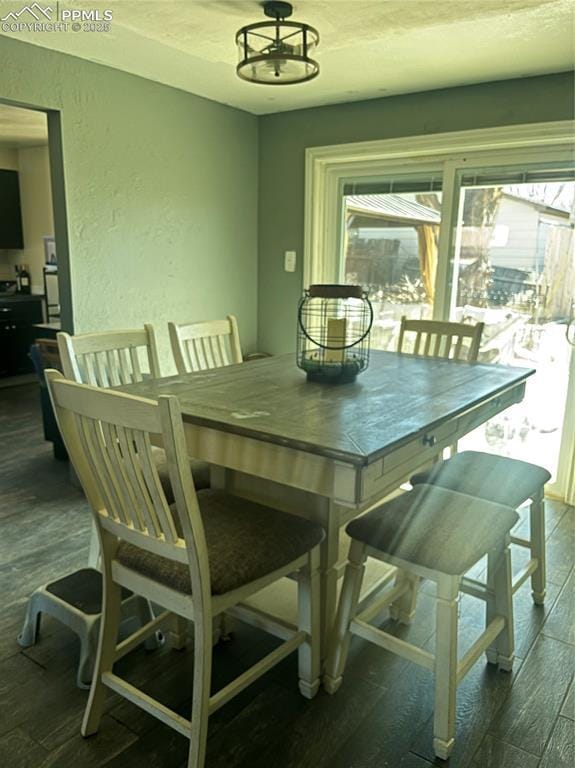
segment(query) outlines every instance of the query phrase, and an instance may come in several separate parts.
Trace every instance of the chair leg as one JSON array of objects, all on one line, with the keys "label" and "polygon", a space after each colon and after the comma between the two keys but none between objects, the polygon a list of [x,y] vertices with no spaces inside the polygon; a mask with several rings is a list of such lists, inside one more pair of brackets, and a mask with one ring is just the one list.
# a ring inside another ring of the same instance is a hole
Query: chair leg
[{"label": "chair leg", "polygon": [[405,593],[397,600],[390,605],[390,615],[392,619],[406,625],[410,624],[415,614],[420,581],[420,577],[402,570],[400,570],[397,575],[394,584],[399,585],[406,582],[410,585]]},{"label": "chair leg", "polygon": [[95,658],[96,658],[101,619],[97,619],[92,621],[89,627],[85,627],[80,639],[81,647],[80,658],[77,673],[77,686],[82,689],[90,689],[93,678]]},{"label": "chair leg", "polygon": [[545,506],[544,502],[543,489],[541,489],[541,493],[532,499],[530,510],[530,528],[531,550],[531,557],[536,558],[538,562],[538,566],[531,576],[532,593],[532,597],[535,604],[543,604],[545,599],[546,591],[546,551],[545,528]]},{"label": "chair leg", "polygon": [[492,591],[486,605],[486,626],[496,616],[502,616],[505,620],[505,626],[492,644],[486,651],[487,660],[493,664],[497,663],[501,671],[511,671],[514,659],[514,628],[511,556],[508,541],[503,549],[488,554],[487,579],[488,588]]},{"label": "chair leg", "polygon": [[342,682],[342,678],[351,639],[350,624],[357,610],[366,561],[365,545],[360,542],[353,540],[349,551],[349,561],[346,567],[339,605],[338,613],[333,632],[323,682],[325,690],[332,694],[338,690]]},{"label": "chair leg", "polygon": [[20,646],[25,648],[32,646],[37,642],[40,630],[42,609],[42,594],[36,591],[29,599],[24,624],[22,630],[17,639]]},{"label": "chair leg", "polygon": [[194,670],[190,741],[187,768],[204,768],[208,728],[210,693],[212,659],[213,633],[213,619],[209,611],[202,610],[195,606],[197,611],[194,621]]},{"label": "chair leg", "polygon": [[300,571],[298,582],[298,600],[299,630],[307,633],[308,638],[305,643],[300,646],[298,653],[299,675],[299,688],[302,695],[306,698],[311,699],[316,695],[320,685],[320,614],[319,549],[315,548],[309,554],[307,566]]},{"label": "chair leg", "polygon": [[106,687],[102,681],[102,675],[107,672],[111,672],[113,667],[121,614],[121,589],[112,579],[109,569],[103,573],[103,603],[98,648],[87,707],[85,712],[81,730],[83,736],[89,736],[97,732],[103,711],[106,694]]},{"label": "chair leg", "polygon": [[438,581],[437,590],[436,625],[435,683],[434,734],[433,744],[435,755],[444,760],[448,759],[454,745],[456,716],[457,659],[458,599],[459,577],[450,577],[444,576]]}]

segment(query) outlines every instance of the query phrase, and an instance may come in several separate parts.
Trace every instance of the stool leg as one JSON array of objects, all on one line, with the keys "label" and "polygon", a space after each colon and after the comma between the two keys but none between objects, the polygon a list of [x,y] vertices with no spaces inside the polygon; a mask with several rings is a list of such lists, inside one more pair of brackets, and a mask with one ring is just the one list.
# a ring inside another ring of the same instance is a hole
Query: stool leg
[{"label": "stool leg", "polygon": [[299,630],[307,632],[307,640],[299,648],[298,654],[299,676],[299,688],[302,695],[311,700],[317,693],[320,683],[320,606],[319,601],[320,593],[319,570],[319,547],[310,552],[307,565],[300,572],[298,580],[298,618]]},{"label": "stool leg", "polygon": [[450,577],[444,576],[439,579],[437,586],[435,676],[434,738],[433,743],[435,755],[444,760],[448,759],[454,745],[456,716],[457,660],[458,600],[459,584],[459,577]]},{"label": "stool leg", "polygon": [[538,566],[531,576],[532,593],[532,597],[535,604],[543,604],[546,592],[546,551],[545,528],[545,509],[543,491],[542,487],[540,494],[533,498],[530,509],[530,528],[531,550],[531,557],[536,558],[538,562]]},{"label": "stool leg", "polygon": [[332,694],[338,690],[341,684],[351,638],[351,634],[349,630],[350,624],[356,612],[365,568],[365,545],[360,542],[353,540],[349,551],[349,561],[346,567],[339,605],[338,613],[333,632],[323,682],[325,690]]},{"label": "stool leg", "polygon": [[39,634],[41,621],[42,607],[42,594],[36,591],[29,599],[23,628],[17,639],[19,645],[25,648],[34,645],[37,641]]},{"label": "stool leg", "polygon": [[420,578],[413,574],[400,570],[396,576],[395,583],[397,585],[407,582],[409,586],[408,590],[397,600],[390,605],[389,611],[392,619],[406,625],[410,624],[415,614]]},{"label": "stool leg", "polygon": [[511,671],[514,659],[514,629],[511,557],[508,540],[503,549],[488,553],[487,578],[487,585],[492,592],[486,604],[486,626],[497,616],[502,616],[505,621],[505,626],[492,644],[486,651],[487,660],[491,663],[497,663],[501,671]]}]

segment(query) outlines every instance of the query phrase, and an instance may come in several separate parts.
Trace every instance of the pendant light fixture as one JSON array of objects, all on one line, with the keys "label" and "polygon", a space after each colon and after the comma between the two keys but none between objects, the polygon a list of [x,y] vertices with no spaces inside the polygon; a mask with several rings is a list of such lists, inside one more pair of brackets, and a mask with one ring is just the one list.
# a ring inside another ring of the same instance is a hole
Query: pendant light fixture
[{"label": "pendant light fixture", "polygon": [[291,3],[269,0],[262,3],[265,15],[274,20],[254,23],[243,27],[235,34],[240,59],[236,70],[239,77],[250,82],[272,85],[284,85],[305,82],[315,78],[319,72],[319,64],[310,56],[319,42],[319,34],[314,28],[302,23],[285,20],[293,14]]}]

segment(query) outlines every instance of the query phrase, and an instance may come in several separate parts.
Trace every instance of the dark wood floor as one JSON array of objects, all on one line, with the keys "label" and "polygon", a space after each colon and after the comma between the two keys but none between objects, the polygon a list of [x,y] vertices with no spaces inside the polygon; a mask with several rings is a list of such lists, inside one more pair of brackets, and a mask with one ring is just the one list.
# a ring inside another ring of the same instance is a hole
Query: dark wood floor
[{"label": "dark wood floor", "polygon": [[[90,519],[81,493],[68,483],[67,466],[52,459],[50,446],[42,440],[36,389],[31,386],[0,390],[0,680],[0,765],[9,768],[91,768],[104,765],[110,768],[185,768],[187,740],[112,694],[99,735],[84,741],[78,733],[87,694],[74,687],[78,648],[74,635],[47,617],[40,641],[35,647],[23,651],[16,643],[27,598],[36,586],[86,563]],[[433,764],[431,726],[433,690],[430,674],[355,637],[344,684],[333,698],[321,691],[311,703],[298,694],[295,658],[290,658],[217,713],[209,723],[208,768],[229,768],[428,768]],[[575,602],[575,509],[548,502],[549,588],[545,608],[533,607],[527,584],[516,595],[517,664],[512,674],[498,673],[480,659],[459,689],[457,740],[449,768],[572,768],[575,764]],[[121,674],[182,713],[189,714],[192,653],[164,649],[154,653],[137,650],[121,662]],[[276,641],[249,627],[238,627],[232,641],[215,648],[213,689],[219,688],[273,647]],[[429,586],[424,584],[414,625],[395,631],[428,648],[433,648],[433,601]],[[481,625],[483,606],[469,597],[462,599],[460,640],[465,648]]]}]

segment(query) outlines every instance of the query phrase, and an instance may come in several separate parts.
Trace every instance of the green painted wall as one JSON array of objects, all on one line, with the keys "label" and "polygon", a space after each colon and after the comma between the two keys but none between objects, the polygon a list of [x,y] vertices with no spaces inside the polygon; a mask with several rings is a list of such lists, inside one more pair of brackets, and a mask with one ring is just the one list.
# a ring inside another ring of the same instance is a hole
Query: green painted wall
[{"label": "green painted wall", "polygon": [[[302,288],[303,229],[304,225],[304,152],[307,147],[527,123],[572,119],[574,90],[572,73],[560,74],[484,84],[262,116],[259,123],[260,147],[259,222],[259,349],[277,353],[293,350],[295,342],[295,311]],[[293,273],[283,272],[284,250],[296,250],[298,255],[297,271]]]},{"label": "green painted wall", "polygon": [[232,312],[238,316],[244,348],[255,348],[257,333],[257,117],[135,76],[1,36],[0,41],[0,99],[20,105],[60,110],[68,217],[71,283],[75,331],[81,332],[154,323],[159,330],[162,360],[167,373],[170,369],[166,322],[216,318]]}]

